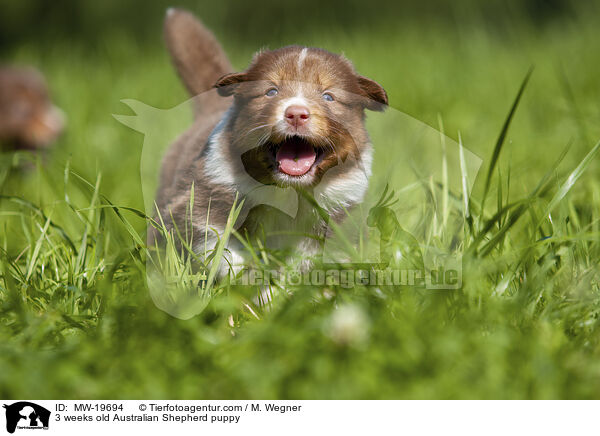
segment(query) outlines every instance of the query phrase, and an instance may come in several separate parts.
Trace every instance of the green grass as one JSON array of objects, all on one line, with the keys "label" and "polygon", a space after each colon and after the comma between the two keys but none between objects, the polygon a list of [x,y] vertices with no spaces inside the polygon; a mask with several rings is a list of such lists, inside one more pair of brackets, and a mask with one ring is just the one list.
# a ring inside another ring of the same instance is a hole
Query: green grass
[{"label": "green grass", "polygon": [[[426,291],[408,288],[340,287],[302,287],[289,296],[280,296],[268,310],[253,305],[251,292],[218,282],[200,315],[184,321],[162,312],[152,302],[146,282],[145,209],[139,171],[143,136],[116,122],[111,115],[128,113],[121,99],[136,99],[160,108],[174,107],[186,98],[158,38],[141,44],[126,33],[101,38],[93,51],[81,44],[57,42],[49,52],[29,43],[14,47],[10,60],[36,64],[47,74],[56,102],[69,115],[68,131],[48,156],[37,159],[24,155],[19,158],[35,162],[22,171],[12,167],[15,157],[3,155],[0,219],[0,398],[599,398],[600,386],[600,290],[598,286],[600,255],[600,188],[598,151],[600,100],[597,72],[600,65],[600,40],[593,17],[574,23],[560,21],[540,29],[520,23],[504,32],[494,32],[482,26],[430,26],[425,35],[417,24],[351,34],[337,29],[307,34],[305,42],[279,37],[271,41],[224,41],[238,69],[246,64],[253,50],[266,44],[274,47],[286,42],[303,42],[345,52],[361,73],[376,79],[388,90],[392,107],[443,131],[485,160],[474,185],[469,210],[456,251],[463,256],[463,288],[456,291]],[[374,168],[384,170],[391,160],[419,154],[421,148],[387,148],[385,117],[368,118],[376,149]],[[441,201],[465,203],[460,182],[457,188],[431,188]],[[376,171],[371,183],[373,196],[390,179],[385,171]],[[507,117],[530,66],[535,67],[511,119]],[[440,225],[436,233],[440,240],[453,235],[454,229]],[[440,163],[440,155],[420,157]]]}]

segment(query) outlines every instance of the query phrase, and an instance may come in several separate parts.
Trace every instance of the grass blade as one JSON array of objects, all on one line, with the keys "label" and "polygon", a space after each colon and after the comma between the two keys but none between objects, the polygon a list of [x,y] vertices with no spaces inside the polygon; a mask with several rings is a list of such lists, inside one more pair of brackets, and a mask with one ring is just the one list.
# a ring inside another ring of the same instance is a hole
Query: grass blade
[{"label": "grass blade", "polygon": [[527,73],[521,85],[500,133],[495,145],[487,172],[481,208],[481,215],[483,215],[485,202],[489,189],[493,172],[496,166],[498,159],[506,138],[507,133],[518,105],[531,75],[533,71],[533,67],[531,67]]},{"label": "grass blade", "polygon": [[584,158],[576,168],[571,173],[565,181],[559,188],[547,207],[544,215],[540,219],[536,228],[540,226],[542,221],[547,217],[558,204],[568,193],[587,168],[600,149],[600,142],[599,140],[592,149]]}]

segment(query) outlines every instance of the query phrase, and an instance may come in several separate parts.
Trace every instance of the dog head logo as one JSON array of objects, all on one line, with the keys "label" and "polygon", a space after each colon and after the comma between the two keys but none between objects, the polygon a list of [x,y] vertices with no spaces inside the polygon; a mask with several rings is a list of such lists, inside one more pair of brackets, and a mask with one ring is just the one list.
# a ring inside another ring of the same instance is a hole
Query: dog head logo
[{"label": "dog head logo", "polygon": [[6,428],[9,433],[14,433],[16,429],[48,429],[49,425],[50,411],[43,407],[31,402],[18,402],[11,405],[2,405],[6,410]]}]

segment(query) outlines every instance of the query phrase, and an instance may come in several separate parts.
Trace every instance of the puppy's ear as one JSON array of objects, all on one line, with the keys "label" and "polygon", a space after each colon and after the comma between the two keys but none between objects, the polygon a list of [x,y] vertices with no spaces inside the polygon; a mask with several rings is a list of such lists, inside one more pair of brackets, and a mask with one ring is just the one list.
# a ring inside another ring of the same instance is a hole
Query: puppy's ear
[{"label": "puppy's ear", "polygon": [[184,10],[171,8],[167,10],[164,26],[164,35],[167,47],[177,71],[190,94],[195,96],[210,89],[218,78],[232,69],[226,55],[214,36],[202,23],[189,12]]},{"label": "puppy's ear", "polygon": [[237,73],[233,73],[227,74],[223,76],[218,80],[214,86],[218,90],[219,95],[224,96],[229,96],[233,95],[238,85],[243,82],[247,80],[247,76],[245,72],[241,72]]},{"label": "puppy's ear", "polygon": [[376,82],[363,76],[357,76],[358,83],[364,96],[367,97],[366,106],[367,109],[378,111],[384,111],[388,104],[388,99],[387,94],[383,87]]}]

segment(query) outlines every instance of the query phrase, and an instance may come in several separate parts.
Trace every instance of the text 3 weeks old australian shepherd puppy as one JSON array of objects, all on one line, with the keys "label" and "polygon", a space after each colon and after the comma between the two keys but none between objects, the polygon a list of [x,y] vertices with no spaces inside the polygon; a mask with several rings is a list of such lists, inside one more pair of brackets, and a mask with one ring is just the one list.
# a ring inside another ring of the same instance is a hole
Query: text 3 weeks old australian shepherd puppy
[{"label": "text 3 weeks old australian shepherd puppy", "polygon": [[[384,89],[377,83],[356,73],[351,63],[343,57],[321,49],[295,46],[257,53],[246,71],[234,73],[226,56],[212,34],[188,12],[169,9],[165,25],[165,37],[176,68],[188,90],[194,96],[216,87],[197,100],[194,125],[174,143],[164,158],[157,200],[159,211],[167,227],[184,229],[190,218],[189,208],[192,185],[194,195],[192,220],[194,251],[204,251],[207,216],[210,200],[209,228],[223,232],[237,192],[244,201],[245,211],[235,227],[250,239],[265,235],[269,248],[289,249],[305,258],[316,255],[327,232],[327,219],[342,220],[348,209],[361,201],[367,189],[370,172],[372,149],[364,124],[364,109],[383,110],[388,102]],[[305,192],[297,197],[297,212],[293,218],[279,210],[274,198],[284,192],[288,194],[291,190]],[[245,261],[244,249],[232,237],[228,248],[231,254],[229,261],[235,265],[243,265]],[[271,189],[256,189],[257,184]],[[281,236],[269,238],[270,234]]]}]

